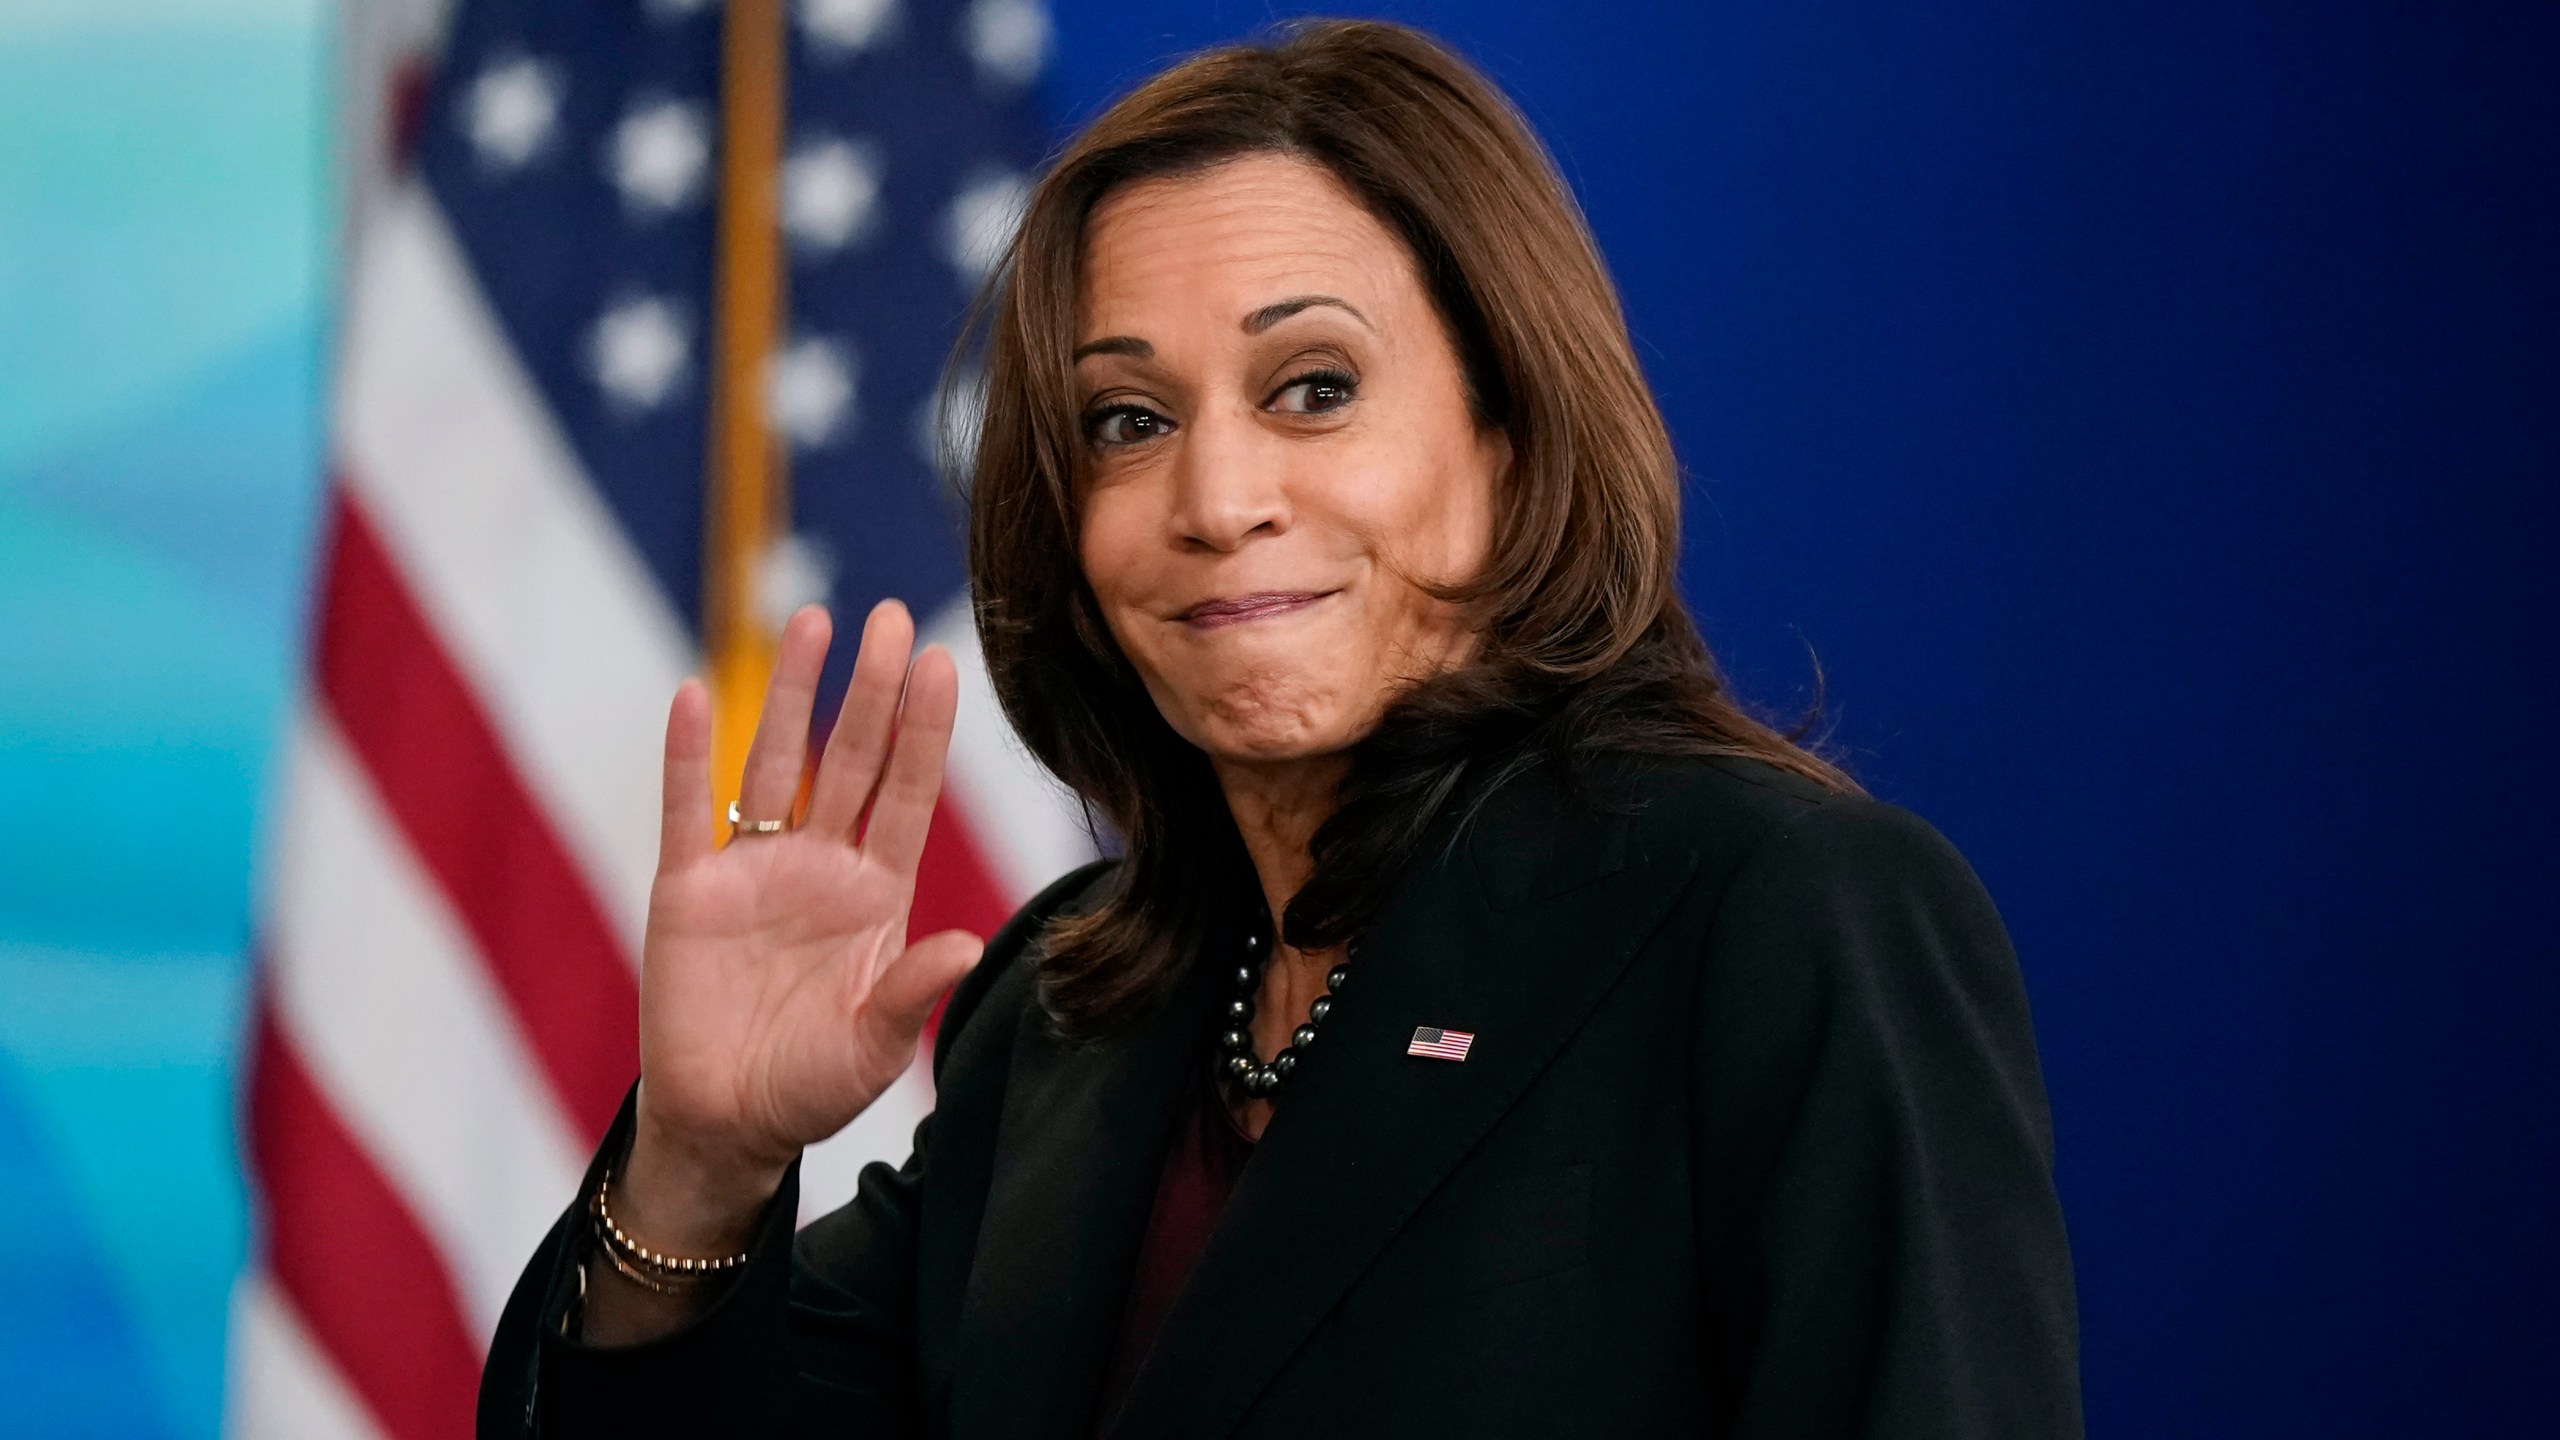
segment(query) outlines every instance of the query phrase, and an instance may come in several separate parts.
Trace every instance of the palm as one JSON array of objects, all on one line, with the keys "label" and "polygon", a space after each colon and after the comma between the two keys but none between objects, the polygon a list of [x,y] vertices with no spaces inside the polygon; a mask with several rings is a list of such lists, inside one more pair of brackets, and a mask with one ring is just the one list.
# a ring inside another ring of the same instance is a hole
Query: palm
[{"label": "palm", "polygon": [[[930,1005],[976,956],[975,938],[952,932],[905,944],[915,869],[937,792],[957,686],[947,657],[929,650],[908,670],[911,629],[902,611],[885,606],[870,619],[840,720],[818,768],[803,824],[781,835],[745,835],[715,850],[707,826],[708,714],[697,686],[680,693],[669,723],[667,822],[644,950],[641,1032],[645,1103],[657,1122],[707,1150],[769,1165],[843,1127],[906,1069]],[[823,615],[807,611],[790,625],[742,789],[741,814],[772,818],[788,814],[803,766],[810,703],[828,634]]]}]

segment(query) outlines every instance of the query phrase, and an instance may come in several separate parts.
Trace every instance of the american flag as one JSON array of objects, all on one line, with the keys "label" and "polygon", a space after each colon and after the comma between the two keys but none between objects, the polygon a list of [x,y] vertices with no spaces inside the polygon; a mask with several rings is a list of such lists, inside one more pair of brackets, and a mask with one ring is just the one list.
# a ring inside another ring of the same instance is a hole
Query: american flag
[{"label": "american flag", "polygon": [[1430,1027],[1416,1027],[1405,1053],[1410,1056],[1458,1061],[1466,1059],[1475,1037],[1474,1033]]},{"label": "american flag", "polygon": [[[418,0],[386,10],[351,0],[346,22],[360,95],[348,113],[397,140],[387,161],[356,166],[308,685],[285,748],[248,1079],[248,1150],[261,1236],[234,1306],[230,1430],[240,1436],[464,1436],[486,1339],[530,1249],[574,1195],[586,1158],[636,1071],[636,957],[654,859],[660,726],[675,685],[703,666],[706,470],[720,193],[723,5],[694,0]],[[761,408],[789,460],[792,527],[756,572],[766,614],[821,595],[853,621],[879,596],[899,595],[961,662],[963,709],[912,924],[988,930],[1032,890],[1090,853],[1078,813],[1015,745],[992,701],[969,623],[953,504],[935,473],[935,388],[958,320],[1018,210],[1038,136],[1027,91],[1047,56],[1050,22],[1035,0],[792,0],[785,35],[787,98],[773,183],[789,301],[767,364]],[[811,1209],[842,1202],[862,1161],[900,1155],[929,1098],[920,1069],[804,1167]]]}]

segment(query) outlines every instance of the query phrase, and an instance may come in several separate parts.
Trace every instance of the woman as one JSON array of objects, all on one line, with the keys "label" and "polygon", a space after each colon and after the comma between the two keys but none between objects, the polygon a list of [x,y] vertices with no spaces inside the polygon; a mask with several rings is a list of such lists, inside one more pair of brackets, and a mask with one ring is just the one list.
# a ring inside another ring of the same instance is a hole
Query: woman
[{"label": "woman", "polygon": [[[2078,1434],[2074,1317],[2044,1103],[2015,962],[1988,897],[1943,839],[1737,708],[1676,597],[1677,468],[1593,246],[1543,154],[1499,95],[1455,58],[1407,29],[1331,22],[1177,65],[1097,120],[1038,186],[988,312],[989,389],[972,485],[972,574],[987,665],[1024,741],[1124,837],[1125,855],[1061,878],[985,945],[956,933],[905,943],[906,908],[956,701],[953,669],[893,604],[875,611],[801,820],[789,825],[828,622],[810,611],[790,623],[726,849],[705,832],[707,701],[688,684],[669,717],[663,855],[645,942],[641,1084],[507,1309],[483,1382],[482,1432],[1180,1437],[1344,1433],[2042,1437]],[[794,1237],[796,1155],[858,1114],[903,1068],[935,999],[957,981],[934,1043],[938,1102],[904,1168],[871,1167],[851,1202]]]}]

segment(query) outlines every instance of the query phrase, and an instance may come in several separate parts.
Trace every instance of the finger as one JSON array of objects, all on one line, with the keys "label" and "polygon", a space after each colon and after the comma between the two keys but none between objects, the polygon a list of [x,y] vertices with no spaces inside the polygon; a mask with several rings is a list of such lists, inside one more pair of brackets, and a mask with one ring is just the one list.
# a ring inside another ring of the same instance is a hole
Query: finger
[{"label": "finger", "polygon": [[668,716],[663,763],[660,871],[674,871],[707,855],[713,850],[710,774],[711,720],[708,690],[699,679],[686,679],[675,693]]},{"label": "finger", "polygon": [[851,839],[865,805],[869,803],[889,748],[914,636],[913,620],[902,603],[887,599],[874,606],[866,620],[851,677],[836,723],[819,766],[806,823],[810,828]]},{"label": "finger", "polygon": [[912,875],[919,861],[941,785],[946,754],[957,710],[957,669],[948,653],[936,645],[919,654],[909,675],[892,746],[862,841],[863,852],[899,875]]},{"label": "finger", "polygon": [[806,755],[812,705],[831,634],[831,620],[822,608],[808,605],[793,614],[783,629],[776,662],[744,766],[739,803],[741,817],[752,820],[788,819],[796,798]]},{"label": "finger", "polygon": [[961,930],[939,932],[911,945],[883,971],[871,989],[866,1015],[879,1025],[883,1041],[911,1044],[941,997],[976,965],[985,947],[979,937]]}]

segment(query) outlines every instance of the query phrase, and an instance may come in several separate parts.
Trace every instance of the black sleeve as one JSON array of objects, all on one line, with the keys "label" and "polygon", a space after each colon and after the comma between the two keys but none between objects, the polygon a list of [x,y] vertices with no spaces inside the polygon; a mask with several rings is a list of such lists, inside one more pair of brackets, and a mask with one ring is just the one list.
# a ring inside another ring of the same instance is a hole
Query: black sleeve
[{"label": "black sleeve", "polygon": [[[880,1163],[864,1168],[856,1198],[846,1208],[864,1216],[884,1286],[868,1294],[820,1278],[796,1261],[794,1227],[798,1206],[798,1165],[794,1163],[759,1223],[749,1262],[711,1306],[685,1328],[657,1340],[627,1347],[592,1347],[564,1333],[583,1284],[580,1268],[594,1253],[584,1204],[572,1204],[545,1239],[509,1299],[484,1369],[476,1425],[480,1436],[606,1437],[788,1434],[799,1417],[833,1393],[842,1420],[869,1419],[869,1434],[906,1434],[904,1317],[907,1300],[897,1287],[898,1253],[912,1235],[917,1172],[929,1141],[930,1117],[916,1136],[916,1155],[895,1172]],[[633,1102],[629,1097],[591,1164],[580,1194],[591,1193],[605,1165],[625,1153],[633,1120]]]},{"label": "black sleeve", "polygon": [[[592,1241],[583,1199],[628,1146],[635,1110],[628,1097],[596,1153],[578,1195],[534,1253],[504,1309],[483,1372],[475,1425],[481,1440],[515,1437],[769,1436],[819,1432],[866,1437],[906,1436],[915,1430],[914,1261],[917,1218],[934,1117],[920,1124],[906,1164],[865,1166],[854,1199],[795,1237],[800,1167],[795,1161],[760,1221],[747,1264],[708,1309],[680,1331],[628,1348],[589,1346],[565,1333]],[[989,943],[980,965],[953,991],[936,1038],[936,1075],[994,982],[1029,946],[1049,914],[1084,891],[1104,861],[1065,876],[1023,907]],[[810,1265],[807,1241],[821,1239],[828,1263]]]},{"label": "black sleeve", "polygon": [[1696,1065],[1700,1158],[1699,1236],[1715,1337],[1713,1362],[1731,1400],[1735,1440],[2074,1440],[2082,1434],[2071,1262],[2052,1180],[2052,1133],[2017,960],[1987,893],[1951,845],[1908,811],[1846,798],[1813,809],[1762,843],[1733,878],[1717,912],[1705,962]]}]

